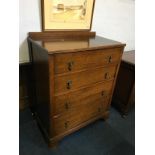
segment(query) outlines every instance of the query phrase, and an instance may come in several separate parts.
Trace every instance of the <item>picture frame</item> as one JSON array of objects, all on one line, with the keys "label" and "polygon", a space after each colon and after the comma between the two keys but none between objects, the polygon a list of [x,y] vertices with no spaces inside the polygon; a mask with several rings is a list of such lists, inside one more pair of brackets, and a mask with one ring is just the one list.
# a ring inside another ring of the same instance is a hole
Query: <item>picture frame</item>
[{"label": "picture frame", "polygon": [[95,0],[41,0],[42,28],[43,31],[76,31],[74,30],[88,31],[91,29],[92,23],[93,14],[94,10]]}]

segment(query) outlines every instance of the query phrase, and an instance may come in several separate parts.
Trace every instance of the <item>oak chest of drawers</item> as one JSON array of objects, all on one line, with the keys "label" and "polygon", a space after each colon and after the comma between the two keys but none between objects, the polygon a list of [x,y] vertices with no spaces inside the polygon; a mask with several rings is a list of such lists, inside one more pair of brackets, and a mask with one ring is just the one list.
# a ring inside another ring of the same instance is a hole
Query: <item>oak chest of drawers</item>
[{"label": "oak chest of drawers", "polygon": [[57,142],[65,136],[79,129],[100,118],[106,119],[109,115],[109,109],[119,67],[121,58],[125,44],[103,38],[96,36],[94,32],[74,32],[74,34],[71,32],[59,33],[61,32],[47,32],[35,33],[33,32],[29,34],[28,40],[30,53],[34,71],[36,94],[36,102],[34,105],[38,122],[44,134],[48,141],[50,146],[54,146]]}]

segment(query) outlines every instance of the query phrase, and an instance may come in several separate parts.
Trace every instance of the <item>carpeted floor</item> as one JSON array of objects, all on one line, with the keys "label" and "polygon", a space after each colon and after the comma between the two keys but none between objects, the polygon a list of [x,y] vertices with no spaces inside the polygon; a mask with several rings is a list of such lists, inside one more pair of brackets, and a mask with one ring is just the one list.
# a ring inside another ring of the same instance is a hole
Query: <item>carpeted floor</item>
[{"label": "carpeted floor", "polygon": [[37,125],[36,121],[32,118],[30,110],[28,109],[20,112],[20,122],[19,126],[20,136],[19,141],[20,139],[19,149],[20,155],[134,155],[135,153],[135,113],[134,109],[131,110],[126,118],[122,118],[120,114],[113,108],[111,108],[110,118],[106,121],[99,120],[92,124],[64,138],[60,143],[58,149],[49,149]]}]

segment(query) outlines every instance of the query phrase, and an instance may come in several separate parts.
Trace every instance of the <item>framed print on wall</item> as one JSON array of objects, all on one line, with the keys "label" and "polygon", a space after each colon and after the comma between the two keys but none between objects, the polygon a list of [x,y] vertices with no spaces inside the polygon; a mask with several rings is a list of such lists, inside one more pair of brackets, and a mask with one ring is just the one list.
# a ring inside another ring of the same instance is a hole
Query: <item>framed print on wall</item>
[{"label": "framed print on wall", "polygon": [[41,0],[42,2],[42,25],[43,31],[54,31],[65,30],[90,30],[91,28],[93,13],[94,8],[95,0]]}]

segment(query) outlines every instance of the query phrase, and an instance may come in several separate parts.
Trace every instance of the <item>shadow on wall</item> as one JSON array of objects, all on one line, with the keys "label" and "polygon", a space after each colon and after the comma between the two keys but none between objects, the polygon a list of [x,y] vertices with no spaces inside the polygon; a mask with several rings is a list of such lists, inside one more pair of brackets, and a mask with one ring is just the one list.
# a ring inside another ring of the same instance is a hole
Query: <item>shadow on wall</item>
[{"label": "shadow on wall", "polygon": [[24,41],[20,43],[19,50],[19,62],[22,63],[29,62],[29,55],[28,48],[27,39],[24,40]]}]

